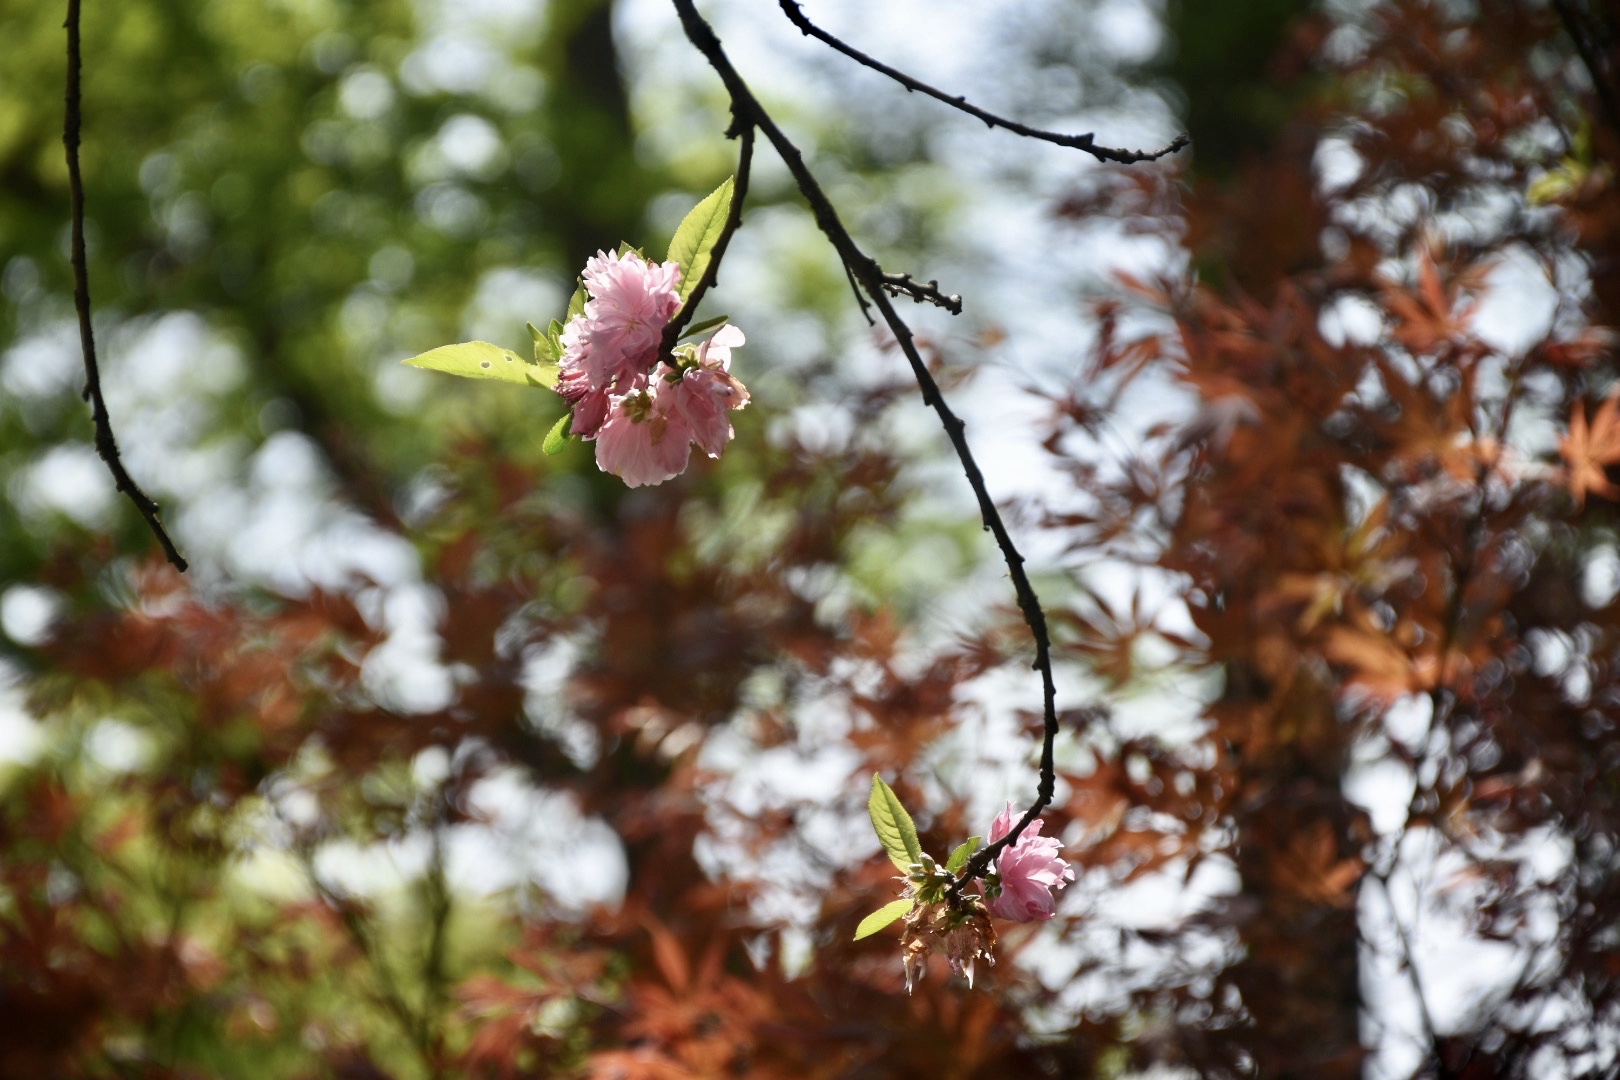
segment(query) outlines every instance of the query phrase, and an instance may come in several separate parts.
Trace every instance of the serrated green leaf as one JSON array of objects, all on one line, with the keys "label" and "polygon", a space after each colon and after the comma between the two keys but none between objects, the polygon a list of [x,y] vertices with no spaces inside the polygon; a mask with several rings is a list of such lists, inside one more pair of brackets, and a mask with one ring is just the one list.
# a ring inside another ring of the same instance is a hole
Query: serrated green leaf
[{"label": "serrated green leaf", "polygon": [[[533,341],[536,364],[543,366],[555,366],[560,357],[560,352],[551,338],[532,324],[528,323],[527,327]],[[554,381],[548,385],[554,385]]]},{"label": "serrated green leaf", "polygon": [[909,872],[910,866],[921,862],[922,851],[914,822],[894,792],[878,775],[874,774],[869,806],[869,813],[875,830],[885,851],[896,866],[903,872]]},{"label": "serrated green leaf", "polygon": [[572,413],[565,413],[553,426],[546,436],[542,446],[543,452],[548,455],[555,455],[562,452],[566,447],[569,435],[569,428],[572,418]]},{"label": "serrated green leaf", "polygon": [[682,270],[682,279],[677,291],[681,300],[685,301],[696,287],[709,264],[712,251],[722,235],[731,210],[735,180],[729,177],[722,185],[701,201],[683,220],[672,238],[667,259],[678,263]]},{"label": "serrated green leaf", "polygon": [[914,905],[914,901],[909,898],[893,901],[868,915],[858,924],[853,940],[860,940],[877,932],[908,913]]},{"label": "serrated green leaf", "polygon": [[729,322],[729,315],[721,315],[709,319],[703,320],[687,328],[680,336],[679,340],[684,340],[703,333]]},{"label": "serrated green leaf", "polygon": [[957,874],[977,850],[982,842],[982,837],[974,836],[965,841],[953,851],[946,865],[946,871]]},{"label": "serrated green leaf", "polygon": [[537,366],[526,362],[516,353],[487,342],[476,341],[440,347],[403,361],[407,365],[469,378],[490,379],[532,386],[529,376]]}]

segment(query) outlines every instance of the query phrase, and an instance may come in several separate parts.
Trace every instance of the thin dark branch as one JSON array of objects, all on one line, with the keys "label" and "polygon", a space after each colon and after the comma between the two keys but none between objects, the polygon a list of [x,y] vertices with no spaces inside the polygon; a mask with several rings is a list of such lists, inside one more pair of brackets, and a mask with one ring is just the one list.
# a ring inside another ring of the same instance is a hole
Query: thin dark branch
[{"label": "thin dark branch", "polygon": [[1111,148],[1096,144],[1094,134],[1074,135],[1041,130],[995,115],[968,102],[964,96],[947,94],[871,57],[811,23],[803,13],[797,0],[779,0],[779,5],[788,19],[806,35],[816,38],[859,63],[899,83],[909,91],[920,92],[976,118],[992,128],[1001,128],[1023,136],[1088,152],[1099,160],[1127,164],[1155,160],[1176,152],[1190,144],[1190,137],[1184,133],[1166,146],[1152,152]]},{"label": "thin dark branch", "polygon": [[[1399,955],[1398,959],[1410,985],[1417,1002],[1418,1018],[1427,1047],[1438,1047],[1437,1033],[1419,970],[1416,965],[1415,954],[1412,944],[1412,937],[1395,907],[1395,901],[1389,879],[1398,865],[1398,861],[1389,868],[1387,873],[1370,875],[1382,888],[1389,911],[1390,922],[1395,932]],[[1423,897],[1419,893],[1416,900],[1420,905]]]},{"label": "thin dark branch", "polygon": [[925,403],[936,411],[977,500],[985,528],[992,533],[1008,567],[1020,608],[1031,630],[1036,646],[1034,669],[1040,673],[1043,689],[1044,731],[1036,802],[1006,836],[982,849],[966,864],[950,894],[954,902],[966,882],[984,873],[994,856],[1017,839],[1051,802],[1055,789],[1054,743],[1058,732],[1055,686],[1050,655],[1050,638],[1043,610],[1023,566],[1024,558],[1018,551],[993,500],[965,436],[965,424],[950,409],[915,344],[910,328],[898,315],[888,295],[886,276],[879,265],[858,247],[797,148],[774,122],[729,60],[712,29],[697,12],[692,0],[673,0],[687,36],[716,71],[728,91],[735,116],[756,126],[769,140],[790,171],[818,223],[848,270],[876,307],[912,368]]},{"label": "thin dark branch", "polygon": [[871,306],[861,288],[849,266],[844,263],[843,268],[847,280],[860,311],[868,326],[875,326],[876,323],[871,313]]},{"label": "thin dark branch", "polygon": [[1553,0],[1553,4],[1589,75],[1610,128],[1620,138],[1620,101],[1602,62],[1580,17],[1568,0]]},{"label": "thin dark branch", "polygon": [[75,283],[74,295],[86,375],[83,397],[90,403],[95,432],[95,446],[114,479],[117,490],[125,494],[137,508],[162,547],[169,562],[180,572],[185,572],[188,565],[162,525],[159,506],[131,478],[122,463],[103,396],[93,335],[84,231],[84,193],[78,152],[81,138],[81,77],[80,14],[81,0],[68,0],[65,28],[67,32],[67,78],[64,135],[71,201],[71,262]]},{"label": "thin dark branch", "polygon": [[712,249],[710,260],[701,278],[676,316],[665,329],[661,355],[666,355],[671,352],[694,315],[701,299],[718,280],[719,267],[731,238],[740,226],[742,209],[748,188],[755,137],[755,126],[740,115],[736,115],[731,129],[727,134],[741,139],[738,170],[735,177],[732,200],[725,225],[719,238]]},{"label": "thin dark branch", "polygon": [[947,295],[940,292],[937,280],[931,280],[925,284],[915,281],[910,274],[886,274],[882,275],[884,287],[893,295],[903,295],[911,297],[916,303],[929,302],[946,310],[953,315],[960,315],[962,311],[962,297],[955,294]]}]

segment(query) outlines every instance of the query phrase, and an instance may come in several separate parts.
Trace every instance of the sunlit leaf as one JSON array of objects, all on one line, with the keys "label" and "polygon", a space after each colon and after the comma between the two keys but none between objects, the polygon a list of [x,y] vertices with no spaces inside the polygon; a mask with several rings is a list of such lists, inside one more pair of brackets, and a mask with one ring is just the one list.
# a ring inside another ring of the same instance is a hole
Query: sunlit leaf
[{"label": "sunlit leaf", "polygon": [[952,873],[958,873],[982,844],[982,837],[974,836],[966,840],[953,851],[946,864],[946,870]]},{"label": "sunlit leaf", "polygon": [[677,293],[684,302],[697,285],[708,266],[712,251],[722,235],[730,213],[734,188],[734,179],[729,177],[723,184],[697,204],[681,223],[670,243],[668,260],[678,263],[682,269],[682,279]]},{"label": "sunlit leaf", "polygon": [[555,455],[562,452],[566,447],[569,436],[569,428],[572,418],[572,413],[565,413],[553,426],[548,433],[542,445],[543,452],[548,455]]},{"label": "sunlit leaf", "polygon": [[681,340],[696,336],[729,322],[729,315],[721,315],[712,318],[703,320],[687,328],[681,335]]},{"label": "sunlit leaf", "polygon": [[914,905],[914,901],[908,898],[893,901],[868,915],[858,924],[853,940],[860,940],[873,934],[906,915]]},{"label": "sunlit leaf", "polygon": [[908,872],[911,866],[921,862],[922,852],[914,822],[894,792],[878,775],[874,774],[869,806],[871,821],[883,847],[893,863],[903,872]]},{"label": "sunlit leaf", "polygon": [[535,363],[542,366],[555,365],[560,358],[560,352],[552,338],[532,323],[526,324],[534,345]]},{"label": "sunlit leaf", "polygon": [[487,342],[475,341],[440,347],[403,361],[408,365],[468,378],[489,379],[525,385],[554,385],[555,377],[549,384],[530,375],[539,376],[538,365],[526,362],[517,353]]}]

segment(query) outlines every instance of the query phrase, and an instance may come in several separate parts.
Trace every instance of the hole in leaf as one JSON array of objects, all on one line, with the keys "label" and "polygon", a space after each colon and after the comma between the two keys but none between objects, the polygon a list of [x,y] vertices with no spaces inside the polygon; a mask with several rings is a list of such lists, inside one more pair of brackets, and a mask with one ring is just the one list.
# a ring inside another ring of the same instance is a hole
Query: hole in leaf
[{"label": "hole in leaf", "polygon": [[490,361],[486,360],[480,362],[480,366],[485,369],[489,369],[492,365]]}]

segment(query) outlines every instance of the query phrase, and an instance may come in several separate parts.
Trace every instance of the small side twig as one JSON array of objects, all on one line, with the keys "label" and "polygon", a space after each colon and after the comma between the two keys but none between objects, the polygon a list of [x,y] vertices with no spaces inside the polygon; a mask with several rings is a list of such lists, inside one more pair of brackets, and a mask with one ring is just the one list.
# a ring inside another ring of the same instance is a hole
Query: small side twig
[{"label": "small side twig", "polygon": [[1094,133],[1075,135],[1046,131],[995,115],[970,103],[961,95],[950,95],[864,53],[811,23],[803,13],[797,0],[778,0],[783,13],[804,34],[815,38],[859,63],[897,82],[909,91],[922,93],[978,119],[991,128],[1001,128],[1023,136],[1088,152],[1099,160],[1127,164],[1156,160],[1179,151],[1190,144],[1190,137],[1183,132],[1169,144],[1155,151],[1129,150],[1103,146],[1096,143]]},{"label": "small side twig", "polygon": [[890,274],[886,273],[882,275],[883,287],[895,296],[906,295],[918,303],[928,302],[944,309],[953,315],[960,315],[962,311],[962,297],[956,294],[944,295],[939,289],[937,280],[931,280],[925,284],[915,281],[910,274]]},{"label": "small side twig", "polygon": [[71,202],[71,263],[75,284],[74,294],[86,377],[83,398],[90,404],[95,431],[95,446],[114,479],[117,490],[126,495],[142,515],[173,566],[182,573],[189,567],[162,525],[160,507],[132,479],[122,463],[102,391],[92,326],[84,227],[84,193],[78,152],[81,138],[81,75],[80,16],[81,0],[68,0],[65,28],[67,32],[67,76],[64,136]]}]

